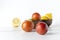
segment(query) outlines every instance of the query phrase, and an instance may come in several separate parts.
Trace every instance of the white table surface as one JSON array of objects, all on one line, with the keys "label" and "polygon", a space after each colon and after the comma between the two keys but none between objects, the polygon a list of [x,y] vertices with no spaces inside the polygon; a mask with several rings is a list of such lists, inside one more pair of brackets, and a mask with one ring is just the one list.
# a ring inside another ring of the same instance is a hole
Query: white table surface
[{"label": "white table surface", "polygon": [[0,31],[0,40],[60,40],[60,27],[57,25],[51,25],[51,26],[48,31],[47,34],[43,35],[40,35],[35,32],[25,32],[20,29],[19,30],[15,29],[10,30],[6,31]]}]

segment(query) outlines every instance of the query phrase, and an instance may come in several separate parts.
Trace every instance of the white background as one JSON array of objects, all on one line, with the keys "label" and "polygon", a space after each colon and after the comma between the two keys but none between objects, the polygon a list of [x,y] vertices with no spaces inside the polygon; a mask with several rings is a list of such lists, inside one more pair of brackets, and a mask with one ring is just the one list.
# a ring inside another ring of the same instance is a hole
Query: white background
[{"label": "white background", "polygon": [[[0,0],[0,40],[59,40],[60,38],[59,39],[60,36],[59,31],[60,33],[59,29],[60,31],[59,25],[60,27],[59,23],[60,25],[60,17],[59,19],[60,15],[60,0]],[[20,18],[21,22],[27,19],[30,19],[32,15],[35,11],[36,12],[40,13],[40,15],[43,15],[47,13],[52,13],[53,15],[53,22],[51,26],[51,30],[48,31],[47,35],[42,36],[37,34],[36,32],[27,33],[23,32],[22,33],[21,27],[20,25],[19,30],[13,28],[12,23],[12,19],[16,17]],[[54,34],[55,33],[57,34]]]}]

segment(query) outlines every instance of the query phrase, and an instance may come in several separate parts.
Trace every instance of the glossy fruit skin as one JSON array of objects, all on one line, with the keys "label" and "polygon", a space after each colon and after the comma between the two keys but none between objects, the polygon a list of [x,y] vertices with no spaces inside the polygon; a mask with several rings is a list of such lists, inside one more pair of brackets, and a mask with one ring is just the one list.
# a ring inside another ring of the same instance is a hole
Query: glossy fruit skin
[{"label": "glossy fruit skin", "polygon": [[48,29],[48,25],[46,23],[42,22],[38,22],[36,26],[36,32],[41,35],[43,35],[47,33]]},{"label": "glossy fruit skin", "polygon": [[31,32],[34,27],[34,25],[31,21],[25,20],[22,25],[22,29],[27,32]]},{"label": "glossy fruit skin", "polygon": [[41,17],[39,13],[35,12],[37,13],[32,14],[32,20],[40,20]]}]

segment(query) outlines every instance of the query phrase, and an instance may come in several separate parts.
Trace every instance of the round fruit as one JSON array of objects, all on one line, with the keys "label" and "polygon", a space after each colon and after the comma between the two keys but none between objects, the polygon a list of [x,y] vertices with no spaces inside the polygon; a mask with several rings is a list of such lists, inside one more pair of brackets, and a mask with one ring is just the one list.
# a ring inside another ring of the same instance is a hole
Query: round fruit
[{"label": "round fruit", "polygon": [[14,27],[18,27],[20,24],[20,19],[18,18],[14,18],[12,22]]},{"label": "round fruit", "polygon": [[39,34],[43,35],[47,33],[48,29],[48,25],[46,23],[42,22],[38,22],[36,26],[36,32]]},{"label": "round fruit", "polygon": [[50,19],[52,19],[52,13],[46,13],[48,14],[44,15]]},{"label": "round fruit", "polygon": [[22,29],[27,32],[31,32],[34,26],[34,25],[31,21],[25,20],[27,21],[24,21],[22,25]]},{"label": "round fruit", "polygon": [[32,16],[32,20],[40,20],[40,16],[41,17],[39,13],[34,13]]}]

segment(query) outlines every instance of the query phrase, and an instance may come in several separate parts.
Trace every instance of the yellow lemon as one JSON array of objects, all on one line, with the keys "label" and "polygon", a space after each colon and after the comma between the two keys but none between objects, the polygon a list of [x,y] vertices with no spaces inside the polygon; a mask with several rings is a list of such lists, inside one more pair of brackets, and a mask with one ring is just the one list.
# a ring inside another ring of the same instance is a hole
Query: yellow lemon
[{"label": "yellow lemon", "polygon": [[41,20],[48,20],[48,17],[44,16],[43,17],[42,15]]},{"label": "yellow lemon", "polygon": [[48,13],[44,16],[46,16],[50,19],[52,19],[52,13]]},{"label": "yellow lemon", "polygon": [[20,19],[18,18],[14,18],[13,21],[13,25],[14,27],[18,27],[20,24]]}]

